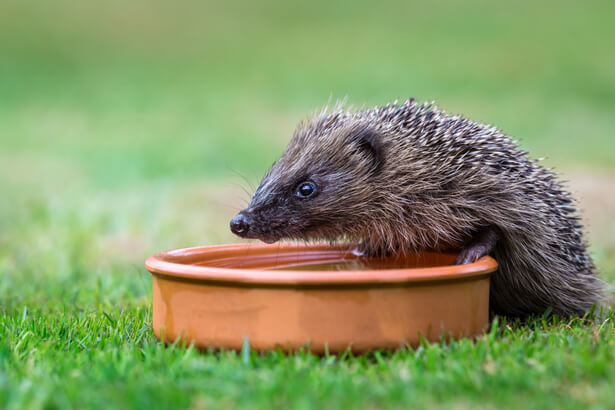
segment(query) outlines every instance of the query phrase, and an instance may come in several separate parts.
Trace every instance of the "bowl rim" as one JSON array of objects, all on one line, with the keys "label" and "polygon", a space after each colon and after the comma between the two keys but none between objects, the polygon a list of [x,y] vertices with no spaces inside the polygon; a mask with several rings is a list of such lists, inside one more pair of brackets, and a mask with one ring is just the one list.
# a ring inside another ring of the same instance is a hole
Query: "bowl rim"
[{"label": "bowl rim", "polygon": [[324,271],[320,270],[276,270],[257,268],[230,268],[191,264],[178,262],[182,260],[201,256],[227,254],[233,255],[242,250],[248,250],[266,255],[269,251],[285,251],[289,252],[303,250],[340,252],[352,250],[348,246],[336,245],[286,243],[270,244],[240,243],[232,244],[192,247],[164,251],[151,256],[145,261],[145,266],[150,273],[180,280],[184,280],[251,285],[271,285],[290,286],[330,285],[393,284],[467,279],[488,276],[497,269],[498,264],[491,256],[485,256],[470,264],[462,265],[447,265],[431,267],[392,269]]}]

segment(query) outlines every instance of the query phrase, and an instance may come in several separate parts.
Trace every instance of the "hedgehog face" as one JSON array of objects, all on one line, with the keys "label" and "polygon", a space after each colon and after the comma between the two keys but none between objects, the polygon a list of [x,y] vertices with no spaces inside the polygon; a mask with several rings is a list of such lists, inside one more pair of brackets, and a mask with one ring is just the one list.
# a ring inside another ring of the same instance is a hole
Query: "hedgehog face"
[{"label": "hedgehog face", "polygon": [[373,184],[384,161],[382,138],[380,134],[368,127],[346,126],[318,133],[311,130],[298,129],[284,154],[271,168],[257,189],[248,207],[233,218],[230,225],[232,231],[240,237],[260,239],[268,244],[284,238],[306,240],[318,239],[335,240],[343,237],[360,238],[368,222],[364,214],[365,204],[376,201],[377,196]]}]

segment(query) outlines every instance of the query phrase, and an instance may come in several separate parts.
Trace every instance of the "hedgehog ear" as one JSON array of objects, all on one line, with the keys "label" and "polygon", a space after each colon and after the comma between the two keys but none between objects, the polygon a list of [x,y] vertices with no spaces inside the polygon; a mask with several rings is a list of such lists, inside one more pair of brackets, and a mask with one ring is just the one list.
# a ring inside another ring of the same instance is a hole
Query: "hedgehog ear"
[{"label": "hedgehog ear", "polygon": [[372,129],[366,127],[354,132],[350,133],[349,138],[349,142],[357,147],[359,152],[364,155],[367,156],[372,165],[371,171],[376,171],[380,168],[384,161],[384,153],[382,141],[382,136],[377,132]]}]

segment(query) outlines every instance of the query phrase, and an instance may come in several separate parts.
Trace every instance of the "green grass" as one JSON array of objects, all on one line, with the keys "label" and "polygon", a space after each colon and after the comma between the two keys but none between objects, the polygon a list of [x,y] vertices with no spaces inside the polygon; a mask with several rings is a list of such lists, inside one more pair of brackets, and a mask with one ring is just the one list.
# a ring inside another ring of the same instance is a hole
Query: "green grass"
[{"label": "green grass", "polygon": [[[373,408],[439,407],[476,408],[615,408],[615,355],[613,313],[596,320],[537,319],[525,325],[501,319],[485,337],[391,353],[318,358],[309,354],[199,353],[186,346],[163,346],[151,334],[151,280],[142,263],[148,255],[163,249],[234,241],[226,222],[248,197],[237,186],[255,183],[282,150],[296,123],[328,101],[346,97],[352,105],[371,105],[414,96],[421,100],[436,100],[442,107],[498,126],[517,138],[536,156],[549,156],[548,163],[566,171],[612,178],[615,167],[615,75],[613,2],[422,2],[392,1],[377,6],[365,0],[347,4],[319,1],[298,4],[270,1],[256,3],[154,2],[24,2],[9,0],[0,3],[0,408],[316,408],[356,407]],[[604,279],[615,283],[615,222],[605,201],[594,201],[598,215],[590,230],[591,248]]]},{"label": "green grass", "polygon": [[340,356],[319,357],[304,352],[288,355],[278,352],[261,354],[245,349],[241,352],[200,353],[191,348],[175,345],[163,347],[152,337],[150,309],[142,305],[120,308],[102,307],[96,312],[60,312],[53,316],[40,312],[16,311],[4,317],[1,326],[0,360],[4,373],[0,375],[0,402],[10,408],[60,408],[74,405],[99,408],[317,408],[325,401],[328,408],[368,408],[452,406],[460,408],[492,407],[557,408],[613,408],[615,401],[612,387],[615,371],[612,352],[615,348],[613,314],[601,321],[583,321],[536,320],[528,324],[494,323],[490,332],[476,341],[462,340],[444,344],[425,344],[414,350],[404,350],[392,353],[380,351],[357,357],[347,352]]}]

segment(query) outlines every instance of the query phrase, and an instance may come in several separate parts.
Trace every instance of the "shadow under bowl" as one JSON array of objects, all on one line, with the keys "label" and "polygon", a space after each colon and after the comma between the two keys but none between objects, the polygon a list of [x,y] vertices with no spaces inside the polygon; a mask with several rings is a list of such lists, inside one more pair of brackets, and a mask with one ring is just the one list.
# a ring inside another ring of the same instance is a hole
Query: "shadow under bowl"
[{"label": "shadow under bowl", "polygon": [[153,276],[153,328],[157,337],[166,342],[173,342],[179,339],[202,349],[212,348],[241,349],[246,337],[254,350],[268,350],[280,347],[286,351],[307,347],[314,353],[339,352],[351,347],[353,352],[362,352],[374,349],[393,349],[409,345],[416,346],[422,338],[432,341],[439,340],[442,336],[459,338],[479,335],[487,328],[489,319],[489,275],[497,269],[497,262],[488,255],[469,265],[453,265],[456,254],[428,252],[392,258],[367,258],[356,255],[350,248],[342,246],[292,244],[235,244],[181,249],[159,253],[147,259],[146,266]]}]

